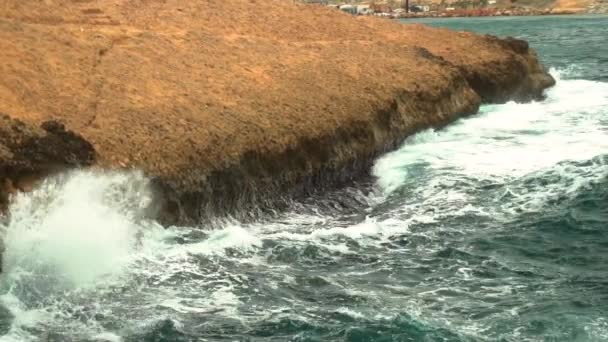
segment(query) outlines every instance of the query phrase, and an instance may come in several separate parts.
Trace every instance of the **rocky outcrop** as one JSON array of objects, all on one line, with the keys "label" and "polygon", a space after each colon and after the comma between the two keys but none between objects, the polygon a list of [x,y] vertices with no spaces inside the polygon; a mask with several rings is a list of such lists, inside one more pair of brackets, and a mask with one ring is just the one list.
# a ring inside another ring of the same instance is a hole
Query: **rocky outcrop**
[{"label": "rocky outcrop", "polygon": [[26,191],[30,189],[34,181],[55,172],[70,168],[91,165],[95,159],[95,152],[93,146],[78,135],[66,130],[61,123],[54,121],[43,122],[40,127],[32,126],[18,120],[12,119],[6,115],[0,115],[0,211],[4,210],[8,200],[8,196],[16,191]]},{"label": "rocky outcrop", "polygon": [[31,125],[47,120],[58,120],[90,142],[98,153],[97,164],[101,167],[142,169],[153,178],[166,199],[163,213],[168,222],[202,218],[212,212],[229,210],[255,203],[272,206],[280,194],[295,195],[347,181],[364,173],[377,155],[392,148],[410,134],[422,128],[443,125],[463,115],[474,113],[481,102],[525,101],[542,97],[542,90],[554,83],[526,42],[397,23],[379,19],[356,17],[318,6],[299,5],[283,0],[269,0],[253,4],[247,0],[167,1],[115,0],[59,1],[15,0],[0,8],[0,110]]},{"label": "rocky outcrop", "polygon": [[502,103],[509,100],[528,101],[541,99],[543,90],[553,85],[555,81],[544,69],[539,62],[535,52],[530,50],[527,42],[509,37],[502,39],[492,36],[484,36],[490,44],[495,44],[504,50],[511,51],[524,58],[523,62],[512,60],[498,66],[491,63],[482,66],[478,65],[474,67],[466,66],[462,69],[470,85],[482,98],[483,102],[494,103]]},{"label": "rocky outcrop", "polygon": [[[357,120],[319,135],[301,138],[296,144],[284,150],[274,151],[249,150],[235,163],[225,168],[215,170],[203,178],[186,183],[171,177],[160,177],[156,179],[166,199],[166,208],[162,211],[165,221],[171,222],[205,218],[227,210],[234,215],[243,214],[250,215],[254,209],[273,208],[294,197],[309,195],[319,190],[346,184],[367,174],[375,158],[381,154],[395,148],[405,137],[425,128],[442,126],[464,115],[476,113],[480,102],[479,96],[469,88],[466,80],[454,69],[449,87],[437,89],[433,92],[414,90],[404,90],[396,92],[385,102],[378,103],[370,114],[360,116]],[[187,169],[179,173],[185,175],[198,175],[197,170]]]}]

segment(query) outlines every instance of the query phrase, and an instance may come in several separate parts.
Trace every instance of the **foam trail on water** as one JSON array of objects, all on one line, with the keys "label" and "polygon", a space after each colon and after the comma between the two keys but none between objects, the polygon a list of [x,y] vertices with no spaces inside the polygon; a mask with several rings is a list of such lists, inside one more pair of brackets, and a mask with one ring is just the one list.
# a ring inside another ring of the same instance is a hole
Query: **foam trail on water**
[{"label": "foam trail on water", "polygon": [[442,130],[427,130],[407,139],[402,148],[379,159],[372,170],[379,186],[385,194],[389,194],[402,186],[408,180],[408,173],[434,172],[439,173],[452,173],[477,179],[500,181],[547,169],[563,161],[577,161],[588,160],[608,151],[608,124],[602,113],[608,105],[608,83],[580,80],[561,80],[561,71],[551,70],[558,84],[547,91],[547,99],[542,102],[520,104],[512,102],[502,105],[486,105],[482,107],[479,115],[461,120]]}]

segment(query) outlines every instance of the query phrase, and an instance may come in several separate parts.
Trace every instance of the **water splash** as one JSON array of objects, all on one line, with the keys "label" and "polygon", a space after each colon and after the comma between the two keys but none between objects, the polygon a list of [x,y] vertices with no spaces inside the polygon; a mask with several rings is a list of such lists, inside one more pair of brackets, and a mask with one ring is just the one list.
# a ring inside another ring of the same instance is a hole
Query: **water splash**
[{"label": "water splash", "polygon": [[148,188],[148,182],[141,173],[126,174],[120,173],[110,173],[102,174],[90,171],[68,173],[59,177],[48,179],[39,187],[30,193],[16,195],[10,208],[10,217],[3,229],[6,248],[3,259],[3,269],[10,281],[35,274],[43,278],[46,283],[50,277],[68,287],[84,287],[97,283],[102,278],[118,275],[128,262],[131,255],[137,244],[137,234],[141,228],[140,221],[151,200],[151,193]]},{"label": "water splash", "polygon": [[1,286],[3,294],[0,298],[0,304],[9,309],[14,319],[10,334],[3,339],[30,340],[29,330],[36,330],[46,324],[52,324],[59,316],[68,320],[67,326],[72,325],[79,320],[94,321],[87,313],[75,320],[79,315],[77,305],[82,305],[84,293],[117,283],[128,268],[139,245],[142,229],[150,229],[151,224],[144,219],[144,215],[152,200],[149,182],[140,172],[129,173],[86,171],[76,171],[47,179],[38,187],[31,192],[18,194],[13,200],[10,207],[10,215],[2,227],[5,250],[3,256],[3,276]]},{"label": "water splash", "polygon": [[443,130],[428,130],[409,138],[399,150],[388,154],[379,159],[373,169],[378,184],[385,194],[391,193],[421,173],[438,173],[453,174],[479,180],[504,181],[542,170],[548,170],[560,162],[569,161],[585,161],[608,151],[608,123],[602,113],[608,105],[608,83],[580,80],[560,80],[563,71],[553,70],[553,74],[558,80],[557,85],[547,91],[546,101],[521,104],[512,102],[502,105],[487,105],[482,107],[479,115],[459,121]]}]

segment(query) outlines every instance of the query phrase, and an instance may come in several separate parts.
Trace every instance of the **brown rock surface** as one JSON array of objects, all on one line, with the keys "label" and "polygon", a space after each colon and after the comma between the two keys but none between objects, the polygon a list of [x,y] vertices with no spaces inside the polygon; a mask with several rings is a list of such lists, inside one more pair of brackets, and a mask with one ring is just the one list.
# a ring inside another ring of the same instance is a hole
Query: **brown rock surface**
[{"label": "brown rock surface", "polygon": [[503,102],[509,99],[527,100],[540,97],[543,89],[554,84],[525,42],[397,23],[371,18],[353,17],[334,10],[282,0],[198,0],[194,1],[100,0],[6,0],[0,9],[0,111],[32,124],[51,119],[59,120],[93,144],[103,167],[137,167],[156,178],[167,196],[169,212],[178,217],[203,215],[202,208],[226,208],[265,198],[269,192],[317,187],[347,179],[367,167],[375,155],[395,146],[407,135],[419,129],[447,123],[461,115],[475,113],[480,101]]}]

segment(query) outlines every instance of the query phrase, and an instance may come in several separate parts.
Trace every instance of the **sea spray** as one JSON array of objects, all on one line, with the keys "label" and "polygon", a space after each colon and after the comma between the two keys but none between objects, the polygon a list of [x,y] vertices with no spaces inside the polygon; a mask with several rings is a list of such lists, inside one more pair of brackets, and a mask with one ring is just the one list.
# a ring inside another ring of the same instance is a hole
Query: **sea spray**
[{"label": "sea spray", "polygon": [[25,274],[44,276],[46,282],[51,275],[63,285],[78,287],[88,286],[96,283],[102,278],[118,274],[128,261],[132,250],[136,248],[138,232],[141,228],[138,221],[151,200],[146,179],[139,173],[128,174],[120,173],[111,173],[103,174],[91,172],[74,172],[48,179],[39,187],[26,194],[18,194],[11,205],[8,223],[4,228],[4,241],[6,248],[3,259],[3,268],[8,277],[16,279]]},{"label": "sea spray", "polygon": [[152,199],[148,180],[139,172],[127,172],[74,171],[47,179],[31,192],[18,194],[13,198],[10,208],[10,214],[2,227],[2,237],[5,248],[2,259],[3,269],[1,304],[10,310],[15,319],[13,326],[17,337],[27,339],[19,329],[25,326],[36,327],[52,318],[49,314],[68,318],[77,311],[67,299],[70,293],[86,293],[86,289],[107,286],[117,281],[129,265],[135,252],[141,245],[142,228],[154,226],[145,220],[144,215]]},{"label": "sea spray", "polygon": [[[262,245],[254,230],[249,231],[235,221],[230,220],[207,227],[164,227],[146,217],[154,199],[149,180],[140,172],[106,172],[77,170],[47,179],[30,192],[18,194],[11,202],[10,213],[1,227],[5,246],[2,277],[0,281],[0,314],[8,331],[0,326],[0,341],[21,341],[36,340],[50,329],[58,340],[121,340],[121,335],[130,335],[136,340],[148,329],[170,329],[177,333],[181,324],[167,314],[178,312],[215,313],[219,317],[236,315],[235,308],[239,301],[232,291],[234,286],[222,279],[227,273],[210,260],[225,257],[228,251],[252,252]],[[181,279],[179,292],[174,289],[176,279]],[[202,270],[202,263],[209,265],[210,269]],[[146,306],[157,308],[150,312]]]}]

